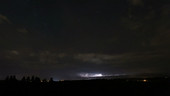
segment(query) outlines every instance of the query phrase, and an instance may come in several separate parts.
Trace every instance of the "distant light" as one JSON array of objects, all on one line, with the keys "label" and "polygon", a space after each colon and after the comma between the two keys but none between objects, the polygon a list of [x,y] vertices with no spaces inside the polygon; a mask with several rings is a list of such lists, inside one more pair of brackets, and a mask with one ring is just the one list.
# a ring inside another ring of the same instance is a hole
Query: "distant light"
[{"label": "distant light", "polygon": [[148,80],[144,79],[143,82],[148,82]]},{"label": "distant light", "polygon": [[82,77],[88,78],[91,77],[102,77],[104,76],[100,73],[80,73],[79,76]]},{"label": "distant light", "polygon": [[92,76],[97,77],[102,77],[104,75],[100,74],[95,74]]}]

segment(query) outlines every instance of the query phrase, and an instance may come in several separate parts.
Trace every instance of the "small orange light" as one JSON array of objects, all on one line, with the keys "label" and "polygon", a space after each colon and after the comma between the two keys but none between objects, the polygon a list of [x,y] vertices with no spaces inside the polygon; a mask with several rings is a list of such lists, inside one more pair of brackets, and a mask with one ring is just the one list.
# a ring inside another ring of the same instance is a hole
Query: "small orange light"
[{"label": "small orange light", "polygon": [[145,80],[144,78],[143,82],[147,82],[146,78]]}]

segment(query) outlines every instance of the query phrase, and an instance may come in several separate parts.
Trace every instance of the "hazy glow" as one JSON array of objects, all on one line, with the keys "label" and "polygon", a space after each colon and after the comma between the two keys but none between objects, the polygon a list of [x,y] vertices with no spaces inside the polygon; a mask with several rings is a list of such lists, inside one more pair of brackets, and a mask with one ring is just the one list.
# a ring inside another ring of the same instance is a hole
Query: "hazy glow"
[{"label": "hazy glow", "polygon": [[92,76],[97,77],[102,77],[104,75],[100,74],[95,74]]},{"label": "hazy glow", "polygon": [[112,76],[123,76],[128,74],[112,74],[114,75],[109,75]]},{"label": "hazy glow", "polygon": [[82,77],[88,77],[86,78],[91,77],[100,77],[104,76],[100,73],[80,73],[79,76]]},{"label": "hazy glow", "polygon": [[110,76],[114,76],[116,77],[119,76],[117,77],[126,75],[128,74],[109,74],[95,73],[79,73],[78,76],[87,78],[90,77],[101,77]]}]

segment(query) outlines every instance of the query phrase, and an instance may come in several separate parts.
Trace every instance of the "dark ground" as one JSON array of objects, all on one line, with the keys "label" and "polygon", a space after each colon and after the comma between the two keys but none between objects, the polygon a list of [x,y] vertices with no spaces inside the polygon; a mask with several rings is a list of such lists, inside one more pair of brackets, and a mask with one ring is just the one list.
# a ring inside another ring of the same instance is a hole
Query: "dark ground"
[{"label": "dark ground", "polygon": [[106,95],[115,96],[162,96],[170,96],[170,79],[168,78],[154,78],[146,79],[149,81],[144,82],[143,79],[138,79],[132,78],[134,79],[124,79],[104,80],[86,80],[68,81],[48,82],[24,82],[16,80],[14,81],[1,81],[0,84],[0,96],[64,96],[69,96],[80,95],[78,96],[85,95],[101,95],[108,96]]}]

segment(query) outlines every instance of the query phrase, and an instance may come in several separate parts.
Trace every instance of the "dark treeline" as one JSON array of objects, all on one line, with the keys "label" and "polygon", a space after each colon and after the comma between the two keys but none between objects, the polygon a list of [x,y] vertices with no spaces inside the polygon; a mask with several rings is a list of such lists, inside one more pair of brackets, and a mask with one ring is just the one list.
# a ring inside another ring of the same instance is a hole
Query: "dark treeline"
[{"label": "dark treeline", "polygon": [[54,82],[52,78],[48,79],[50,80],[44,79],[41,80],[39,77],[31,76],[33,77],[24,77],[20,80],[17,80],[15,76],[9,76],[4,80],[0,81],[0,93],[4,95],[1,96],[54,96],[73,95],[92,95],[90,94],[98,95],[102,95],[107,96],[105,95],[122,96],[126,96],[124,95],[133,96],[170,96],[170,78],[144,78],[146,79],[140,78],[135,78],[115,79],[103,79],[83,80],[77,80],[55,81]]},{"label": "dark treeline", "polygon": [[10,75],[12,76],[7,76],[5,79],[6,82],[29,82],[36,83],[45,82],[43,83],[48,82],[54,82],[53,79],[53,78],[48,79],[50,80],[44,79],[40,79],[39,77],[35,76],[33,76],[29,77],[31,76],[24,77],[26,76],[22,77],[22,79],[21,80],[17,80],[15,75]]}]

